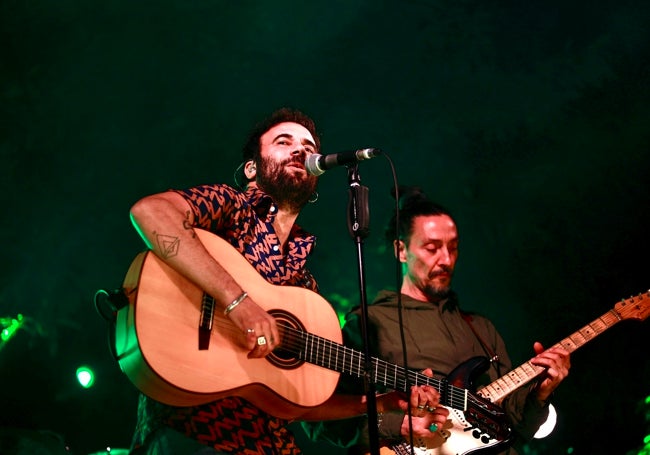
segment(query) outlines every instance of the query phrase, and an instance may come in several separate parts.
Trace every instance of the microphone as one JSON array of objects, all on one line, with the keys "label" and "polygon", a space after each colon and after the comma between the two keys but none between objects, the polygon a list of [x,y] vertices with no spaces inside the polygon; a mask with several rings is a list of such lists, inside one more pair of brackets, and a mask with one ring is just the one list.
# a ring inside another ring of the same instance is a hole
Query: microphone
[{"label": "microphone", "polygon": [[370,148],[367,148],[354,151],[347,151],[339,153],[326,155],[314,154],[307,156],[305,163],[305,168],[308,173],[315,176],[318,176],[324,173],[325,171],[338,166],[353,164],[365,160],[373,158],[381,154],[380,149]]}]

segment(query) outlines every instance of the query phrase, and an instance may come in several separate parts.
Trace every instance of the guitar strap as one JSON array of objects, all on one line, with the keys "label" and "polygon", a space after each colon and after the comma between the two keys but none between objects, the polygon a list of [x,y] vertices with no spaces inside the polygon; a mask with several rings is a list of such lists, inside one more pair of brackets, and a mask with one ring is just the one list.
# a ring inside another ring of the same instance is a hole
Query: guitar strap
[{"label": "guitar strap", "polygon": [[499,364],[499,357],[491,347],[488,343],[486,343],[476,330],[471,322],[473,317],[469,314],[461,311],[461,315],[463,319],[468,325],[489,357],[490,363],[494,365],[497,371],[497,375],[501,376]]}]

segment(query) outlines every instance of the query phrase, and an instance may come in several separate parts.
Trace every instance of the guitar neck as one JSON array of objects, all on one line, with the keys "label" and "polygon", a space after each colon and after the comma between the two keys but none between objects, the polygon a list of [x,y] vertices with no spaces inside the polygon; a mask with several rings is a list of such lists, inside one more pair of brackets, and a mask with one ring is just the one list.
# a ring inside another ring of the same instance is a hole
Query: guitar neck
[{"label": "guitar neck", "polygon": [[[511,371],[492,383],[478,390],[479,394],[493,402],[497,402],[518,388],[528,383],[543,373],[546,369],[533,364],[529,361]],[[554,347],[561,347],[569,352],[573,352],[598,336],[619,322],[624,319],[613,309],[612,309],[590,323],[553,346]]]},{"label": "guitar neck", "polygon": [[283,327],[283,339],[281,348],[294,354],[306,362],[320,366],[327,369],[359,377],[368,376],[373,383],[382,385],[394,390],[406,392],[409,386],[418,385],[428,385],[434,387],[441,395],[440,404],[462,410],[467,410],[468,391],[450,384],[444,379],[432,378],[418,372],[407,370],[400,366],[389,363],[375,357],[371,357],[370,365],[366,365],[366,357],[363,353],[321,337],[289,327]]}]

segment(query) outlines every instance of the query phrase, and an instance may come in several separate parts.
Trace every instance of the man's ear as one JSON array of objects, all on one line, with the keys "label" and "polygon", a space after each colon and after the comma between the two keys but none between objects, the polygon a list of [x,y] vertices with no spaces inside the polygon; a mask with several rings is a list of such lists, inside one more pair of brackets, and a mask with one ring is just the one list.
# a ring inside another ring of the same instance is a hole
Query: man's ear
[{"label": "man's ear", "polygon": [[248,180],[254,180],[256,176],[256,165],[254,161],[252,160],[248,160],[244,165],[244,174]]},{"label": "man's ear", "polygon": [[399,259],[400,262],[405,263],[406,261],[406,246],[403,240],[398,240],[400,241],[395,240],[393,243],[395,257]]}]

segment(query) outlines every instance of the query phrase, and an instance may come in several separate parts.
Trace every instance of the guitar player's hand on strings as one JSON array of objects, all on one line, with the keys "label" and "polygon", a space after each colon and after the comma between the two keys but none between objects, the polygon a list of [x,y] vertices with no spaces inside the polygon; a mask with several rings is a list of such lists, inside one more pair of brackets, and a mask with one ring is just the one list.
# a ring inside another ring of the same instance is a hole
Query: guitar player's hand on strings
[{"label": "guitar player's hand on strings", "polygon": [[568,375],[570,367],[570,353],[565,349],[559,346],[554,346],[545,351],[542,343],[534,342],[534,349],[537,355],[531,361],[533,365],[544,367],[546,370],[539,380],[536,389],[536,396],[540,403],[547,403],[553,392]]},{"label": "guitar player's hand on strings", "polygon": [[248,358],[261,358],[271,353],[280,343],[280,337],[279,332],[275,318],[260,306],[248,295],[226,315],[231,321],[244,335],[244,340],[245,346],[249,351]]},{"label": "guitar player's hand on strings", "polygon": [[[404,417],[401,429],[401,435],[407,439],[409,436],[409,417],[407,413],[410,409],[414,437],[424,438],[431,437],[436,432],[443,427],[447,420],[450,411],[440,405],[440,394],[434,387],[427,385],[422,385],[418,386],[411,386],[411,391],[407,402],[402,393],[394,392],[382,395],[378,399],[378,409],[383,411],[396,410],[398,409],[404,412]],[[433,374],[431,369],[426,369],[422,373],[432,378]]]},{"label": "guitar player's hand on strings", "polygon": [[[429,408],[422,417],[417,417],[412,415],[411,420],[413,437],[424,439],[433,438],[444,426],[447,421],[449,413],[449,410],[440,406]],[[405,416],[400,429],[400,435],[406,440],[410,439],[409,424],[409,420],[407,414]]]}]

